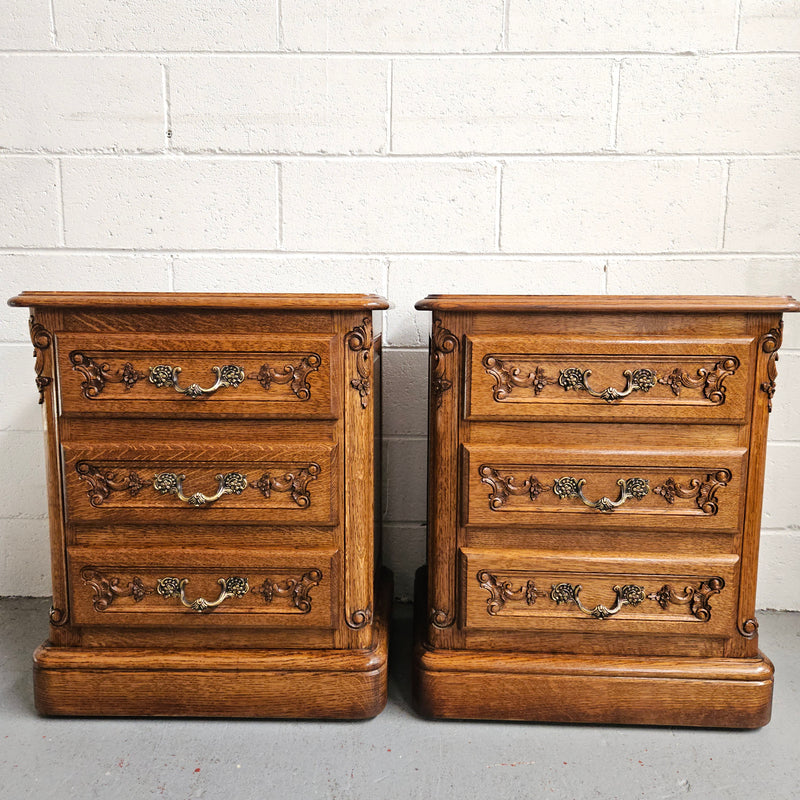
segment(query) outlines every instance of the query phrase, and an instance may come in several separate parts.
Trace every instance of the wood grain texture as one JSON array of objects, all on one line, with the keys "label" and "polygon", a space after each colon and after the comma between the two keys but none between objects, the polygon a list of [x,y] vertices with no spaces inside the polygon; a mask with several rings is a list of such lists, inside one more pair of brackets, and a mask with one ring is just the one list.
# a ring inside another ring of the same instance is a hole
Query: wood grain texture
[{"label": "wood grain texture", "polygon": [[380,364],[373,363],[371,313],[387,303],[371,295],[231,295],[27,293],[9,302],[33,307],[34,366],[46,417],[54,604],[50,639],[35,661],[36,707],[51,714],[262,716],[340,718],[373,716],[386,700],[386,632],[391,576],[378,577],[373,463],[381,461],[374,419]]},{"label": "wood grain texture", "polygon": [[[430,386],[428,572],[418,577],[415,679],[418,708],[430,716],[749,727],[767,724],[771,706],[772,669],[758,652],[755,597],[767,420],[774,394],[781,311],[799,310],[793,298],[705,297],[521,297],[433,296],[416,305],[433,311]],[[433,350],[444,320],[452,334],[448,350],[459,355],[450,365]],[[446,602],[450,612],[443,632],[431,610]]]}]

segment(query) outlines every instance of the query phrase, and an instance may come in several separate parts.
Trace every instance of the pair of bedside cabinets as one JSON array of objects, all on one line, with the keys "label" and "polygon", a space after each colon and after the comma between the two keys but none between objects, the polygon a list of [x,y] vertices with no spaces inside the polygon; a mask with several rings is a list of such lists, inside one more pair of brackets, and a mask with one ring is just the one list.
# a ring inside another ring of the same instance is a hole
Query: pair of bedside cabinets
[{"label": "pair of bedside cabinets", "polygon": [[[782,313],[800,306],[786,297],[441,296],[416,304],[432,314],[429,387],[428,564],[417,573],[413,690],[417,709],[432,717],[743,727],[766,725],[771,711],[773,665],[758,651],[755,593],[767,422],[774,392]],[[373,333],[372,313],[389,305],[372,295],[127,294],[25,292],[9,303],[30,308],[37,383],[45,415],[53,587],[49,640],[34,655],[35,704],[44,714],[360,718],[375,716],[386,703],[391,574],[380,568],[380,336]]]}]

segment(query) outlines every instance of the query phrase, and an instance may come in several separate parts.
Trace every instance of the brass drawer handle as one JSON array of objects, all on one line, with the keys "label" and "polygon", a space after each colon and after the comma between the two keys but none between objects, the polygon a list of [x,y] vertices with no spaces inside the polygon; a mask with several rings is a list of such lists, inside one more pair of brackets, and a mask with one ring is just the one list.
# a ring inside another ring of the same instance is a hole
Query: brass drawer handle
[{"label": "brass drawer handle", "polygon": [[236,472],[215,475],[219,485],[217,492],[213,495],[209,496],[199,492],[187,496],[183,492],[183,482],[186,475],[167,472],[154,475],[153,488],[163,495],[171,494],[175,495],[182,501],[194,507],[199,507],[213,503],[225,495],[230,494],[240,495],[248,485],[246,475]]},{"label": "brass drawer handle", "polygon": [[650,492],[649,480],[640,478],[620,479],[616,482],[620,489],[618,500],[614,501],[605,496],[596,501],[589,500],[582,492],[582,488],[586,483],[585,479],[576,480],[572,477],[566,476],[555,480],[553,487],[554,494],[561,499],[570,498],[578,498],[587,506],[603,512],[611,512],[631,498],[640,500]]},{"label": "brass drawer handle", "polygon": [[221,388],[227,387],[236,388],[245,380],[245,373],[242,367],[230,364],[221,367],[215,366],[211,368],[217,377],[215,382],[210,388],[204,388],[195,382],[184,388],[179,385],[178,378],[181,368],[168,365],[158,365],[150,368],[149,381],[158,388],[171,387],[178,393],[193,399],[198,399],[214,393]]},{"label": "brass drawer handle", "polygon": [[173,577],[162,578],[157,582],[156,590],[158,594],[166,599],[178,597],[183,606],[196,612],[201,613],[214,608],[230,597],[241,598],[249,591],[249,585],[246,578],[236,576],[225,579],[223,578],[217,579],[222,591],[216,600],[210,601],[201,597],[189,603],[185,596],[185,588],[189,581],[188,579],[179,580]]},{"label": "brass drawer handle", "polygon": [[592,396],[610,402],[626,397],[635,391],[648,392],[657,382],[657,373],[653,370],[646,368],[641,368],[634,371],[626,370],[622,373],[626,380],[626,388],[621,391],[613,387],[608,387],[600,391],[596,391],[589,386],[588,379],[592,372],[591,370],[581,370],[575,367],[571,367],[560,371],[558,382],[565,390],[584,390]]},{"label": "brass drawer handle", "polygon": [[565,603],[575,603],[582,613],[597,619],[606,619],[616,614],[626,605],[637,606],[645,600],[644,588],[636,585],[625,585],[621,587],[617,584],[613,587],[616,597],[614,605],[610,608],[604,605],[600,604],[591,609],[586,608],[582,603],[579,596],[582,588],[580,584],[574,586],[569,583],[561,583],[552,586],[549,598],[558,605]]}]

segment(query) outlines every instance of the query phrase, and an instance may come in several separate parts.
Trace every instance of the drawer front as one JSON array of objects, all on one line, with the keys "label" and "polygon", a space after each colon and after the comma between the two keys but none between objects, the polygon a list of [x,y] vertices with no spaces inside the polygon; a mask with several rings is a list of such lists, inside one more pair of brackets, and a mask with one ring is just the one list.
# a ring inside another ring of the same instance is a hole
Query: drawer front
[{"label": "drawer front", "polygon": [[673,633],[712,636],[730,636],[735,629],[737,556],[686,559],[652,556],[609,558],[528,551],[481,551],[465,549],[461,551],[462,579],[466,587],[463,620],[467,628],[516,630],[533,629],[595,633]]},{"label": "drawer front", "polygon": [[723,340],[647,339],[595,339],[546,336],[515,337],[477,336],[467,339],[468,379],[466,415],[473,419],[492,418],[556,420],[719,422],[742,423],[747,413],[753,339],[746,338]]},{"label": "drawer front", "polygon": [[139,444],[113,446],[64,444],[63,449],[68,518],[72,522],[124,523],[128,522],[188,525],[228,523],[298,525],[335,525],[338,521],[338,466],[336,445],[321,443],[303,443],[267,445],[214,443],[205,445]]},{"label": "drawer front", "polygon": [[555,527],[578,526],[595,529],[612,529],[621,526],[661,529],[668,532],[736,532],[739,527],[743,504],[746,457],[745,449],[713,450],[687,450],[669,453],[637,450],[607,452],[603,450],[472,445],[463,447],[463,468],[466,491],[462,506],[465,524],[488,526],[521,525]]},{"label": "drawer front", "polygon": [[267,418],[302,417],[330,418],[337,416],[332,385],[335,379],[334,340],[330,335],[194,336],[107,334],[60,334],[57,339],[61,408],[64,414],[125,414],[147,416],[247,416]]},{"label": "drawer front", "polygon": [[173,626],[194,627],[245,626],[331,628],[334,624],[333,609],[340,579],[340,552],[333,550],[198,550],[108,549],[73,547],[68,550],[72,618],[75,624],[92,626],[119,625],[143,627]]}]

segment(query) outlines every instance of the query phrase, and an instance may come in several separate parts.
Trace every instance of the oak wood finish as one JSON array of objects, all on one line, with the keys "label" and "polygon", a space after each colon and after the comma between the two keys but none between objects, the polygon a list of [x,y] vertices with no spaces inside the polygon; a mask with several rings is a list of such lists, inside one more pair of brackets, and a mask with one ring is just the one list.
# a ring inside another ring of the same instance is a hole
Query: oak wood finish
[{"label": "oak wood finish", "polygon": [[35,654],[34,683],[37,708],[44,714],[362,718],[376,715],[386,702],[387,631],[392,574],[376,568],[380,550],[374,463],[380,460],[375,424],[380,338],[372,333],[372,311],[388,307],[384,299],[370,295],[211,295],[36,292],[11,298],[10,305],[30,306],[36,377],[46,420],[53,593],[50,638]]},{"label": "oak wood finish", "polygon": [[432,717],[747,727],[766,725],[771,713],[772,665],[758,650],[755,593],[767,422],[773,399],[783,312],[800,310],[800,304],[790,297],[525,297],[436,295],[419,302],[416,308],[432,310],[429,398],[428,567],[417,575],[414,693],[418,710]]}]

